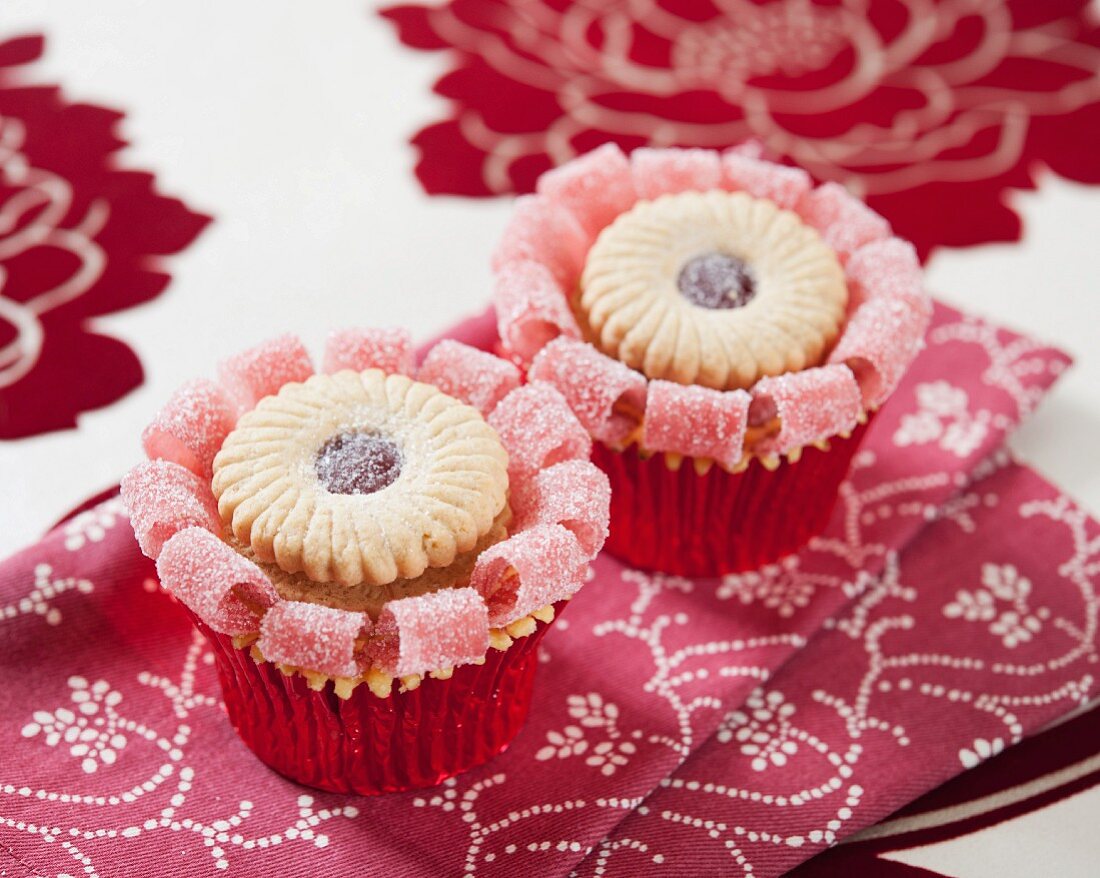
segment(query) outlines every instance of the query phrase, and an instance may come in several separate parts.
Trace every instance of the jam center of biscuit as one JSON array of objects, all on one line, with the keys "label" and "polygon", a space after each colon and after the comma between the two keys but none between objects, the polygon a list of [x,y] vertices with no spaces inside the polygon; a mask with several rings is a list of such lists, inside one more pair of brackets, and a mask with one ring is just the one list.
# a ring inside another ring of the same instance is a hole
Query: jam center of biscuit
[{"label": "jam center of biscuit", "polygon": [[727,309],[744,306],[752,299],[755,293],[755,281],[749,266],[739,258],[719,252],[708,252],[692,258],[683,266],[677,279],[679,293],[694,305],[709,309]]},{"label": "jam center of biscuit", "polygon": [[396,480],[401,473],[402,457],[399,448],[391,441],[375,434],[349,431],[333,436],[318,450],[315,461],[315,471],[320,482],[329,492],[339,494],[370,494],[385,488]]}]

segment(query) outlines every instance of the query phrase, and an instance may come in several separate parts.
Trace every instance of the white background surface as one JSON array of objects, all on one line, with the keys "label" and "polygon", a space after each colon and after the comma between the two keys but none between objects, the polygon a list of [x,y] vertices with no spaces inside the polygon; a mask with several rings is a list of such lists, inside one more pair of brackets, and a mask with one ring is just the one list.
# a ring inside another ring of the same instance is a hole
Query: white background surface
[{"label": "white background surface", "polygon": [[[46,59],[32,68],[35,82],[62,83],[68,97],[125,110],[124,136],[134,144],[120,156],[125,166],[155,171],[161,190],[216,218],[195,244],[169,263],[174,282],[154,303],[96,322],[97,330],[123,338],[137,351],[147,371],[146,384],[120,402],[80,418],[79,429],[0,445],[0,558],[34,539],[68,507],[110,485],[140,456],[139,431],[175,386],[190,376],[211,374],[217,358],[287,329],[296,330],[317,353],[329,328],[351,324],[401,324],[423,338],[484,305],[489,285],[488,255],[510,211],[507,201],[426,197],[411,174],[416,155],[406,141],[417,129],[444,116],[445,104],[429,90],[447,59],[399,47],[392,28],[361,2],[122,2],[118,0],[0,0],[0,37],[41,30],[48,35]],[[1060,345],[1077,357],[1076,365],[1011,443],[1021,456],[1100,514],[1100,192],[1043,174],[1038,192],[1009,195],[1026,224],[1023,243],[938,252],[929,263],[929,286],[944,299]],[[1078,796],[1032,820],[903,857],[956,875],[1034,875],[1037,862],[1018,852],[997,861],[973,855],[974,843],[991,850],[1003,832],[1032,856],[1054,845],[1082,869],[1058,874],[1097,874],[1100,840]]]}]

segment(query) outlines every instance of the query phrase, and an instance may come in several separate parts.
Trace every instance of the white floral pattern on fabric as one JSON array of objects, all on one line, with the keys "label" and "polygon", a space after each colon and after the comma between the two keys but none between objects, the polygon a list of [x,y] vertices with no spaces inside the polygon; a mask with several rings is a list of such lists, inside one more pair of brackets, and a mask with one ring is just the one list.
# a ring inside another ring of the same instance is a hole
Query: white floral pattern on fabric
[{"label": "white floral pattern on fabric", "polygon": [[982,409],[972,413],[968,407],[969,400],[966,391],[942,380],[917,386],[915,393],[918,407],[917,411],[904,415],[893,437],[894,444],[900,447],[936,443],[942,449],[963,458],[970,456],[979,447],[988,435],[994,415],[987,410]]},{"label": "white floral pattern on fabric", "polygon": [[961,619],[968,622],[987,622],[990,633],[1000,638],[1006,648],[1011,649],[1030,640],[1041,632],[1044,620],[1049,618],[1050,612],[1045,606],[1033,611],[1027,602],[1032,588],[1030,580],[1020,574],[1016,567],[1010,564],[1001,565],[985,563],[981,573],[982,587],[973,591],[962,589],[956,592],[955,600],[943,606],[943,615],[950,619]]},{"label": "white floral pattern on fabric", "polygon": [[1004,740],[999,737],[990,741],[983,738],[978,738],[968,747],[959,750],[959,759],[964,768],[971,769],[987,759],[1001,752],[1004,748]]},{"label": "white floral pattern on fabric", "polygon": [[61,526],[65,536],[64,547],[70,551],[77,551],[89,543],[101,542],[109,530],[127,519],[125,507],[120,497],[114,497],[96,506],[80,513]]},{"label": "white floral pattern on fabric", "polygon": [[796,710],[796,706],[785,701],[783,693],[775,690],[765,692],[758,688],[749,695],[743,708],[729,713],[720,725],[716,734],[718,740],[723,743],[736,742],[742,754],[750,757],[753,770],[760,772],[771,766],[781,767],[787,763],[787,759],[798,752],[798,742],[791,737],[789,720]]}]

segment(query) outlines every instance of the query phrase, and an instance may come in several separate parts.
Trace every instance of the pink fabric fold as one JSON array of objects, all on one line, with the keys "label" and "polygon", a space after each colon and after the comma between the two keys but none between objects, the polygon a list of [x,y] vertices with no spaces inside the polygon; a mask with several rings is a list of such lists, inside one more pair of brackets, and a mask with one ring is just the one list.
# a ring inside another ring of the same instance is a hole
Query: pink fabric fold
[{"label": "pink fabric fold", "polygon": [[[300,788],[265,769],[240,744],[218,706],[218,687],[203,644],[141,554],[115,499],[81,513],[0,567],[0,617],[8,673],[0,690],[0,735],[5,743],[0,799],[11,857],[37,872],[71,871],[75,853],[43,837],[67,841],[103,875],[121,874],[125,863],[172,861],[178,875],[205,875],[223,861],[233,875],[295,863],[335,872],[369,863],[377,871],[414,876],[460,873],[471,863],[477,875],[644,875],[779,874],[978,761],[1082,703],[1095,686],[1095,541],[1100,527],[1052,486],[1007,458],[1001,443],[1067,365],[1064,354],[939,306],[924,350],[876,418],[827,532],[799,555],[753,574],[695,581],[635,572],[604,556],[545,641],[533,710],[524,731],[501,757],[434,790],[364,801]],[[462,341],[492,347],[492,319],[461,327]],[[66,736],[72,726],[96,731],[77,752]]]}]

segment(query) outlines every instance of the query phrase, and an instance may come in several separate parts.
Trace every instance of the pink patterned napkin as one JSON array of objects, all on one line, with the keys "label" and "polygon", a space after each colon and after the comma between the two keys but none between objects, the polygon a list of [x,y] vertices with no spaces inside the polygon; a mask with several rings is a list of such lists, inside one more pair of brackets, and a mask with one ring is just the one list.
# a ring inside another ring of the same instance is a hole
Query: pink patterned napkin
[{"label": "pink patterned napkin", "polygon": [[[1053,489],[997,452],[1007,432],[1032,409],[1068,361],[1056,351],[940,306],[926,350],[876,423],[856,463],[829,531],[799,556],[755,574],[699,581],[640,574],[605,556],[596,562],[592,579],[547,638],[533,714],[511,749],[488,766],[426,792],[369,800],[305,791],[268,771],[238,742],[221,711],[209,652],[152,577],[152,567],[139,555],[115,499],[84,512],[0,567],[4,684],[0,689],[0,827],[15,864],[30,871],[77,871],[107,875],[170,865],[174,874],[343,871],[407,875],[470,874],[776,874],[1077,704],[1093,686],[1088,667],[1095,656],[1094,525]],[[465,340],[490,342],[477,322],[462,329]]]}]

